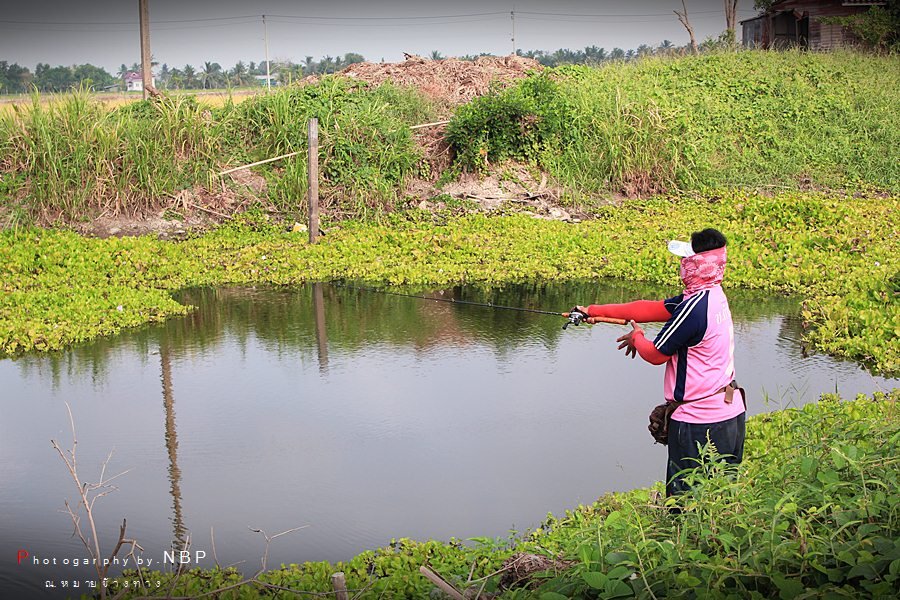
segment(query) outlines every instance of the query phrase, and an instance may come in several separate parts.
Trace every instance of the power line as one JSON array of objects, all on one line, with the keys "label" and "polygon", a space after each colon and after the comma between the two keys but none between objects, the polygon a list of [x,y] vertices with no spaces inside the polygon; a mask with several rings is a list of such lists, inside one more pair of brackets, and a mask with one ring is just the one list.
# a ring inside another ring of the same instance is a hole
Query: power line
[{"label": "power line", "polygon": [[[410,23],[349,23],[343,22],[339,23],[315,22],[315,26],[330,27],[363,27],[370,28],[374,27],[383,28],[389,28],[408,27]],[[422,26],[435,25],[447,25],[506,20],[508,13],[502,13],[501,15],[492,17],[455,20],[450,21],[446,20],[440,20],[428,22],[419,22],[416,24]],[[282,24],[300,24],[309,23],[299,19],[291,20],[285,20],[270,20],[270,22]]]},{"label": "power line", "polygon": [[[379,16],[332,16],[310,15],[283,15],[275,14],[266,16],[278,18],[306,20],[367,21],[402,21],[444,19],[503,15],[509,14],[500,10],[494,12],[430,15],[396,16],[385,17]],[[136,25],[135,21],[48,21],[0,19],[1,24],[27,25],[78,26],[83,25],[99,26],[118,25]],[[154,20],[154,24],[175,24],[209,22],[249,19],[260,19],[262,15],[247,15],[220,17],[210,17],[191,19]]]}]

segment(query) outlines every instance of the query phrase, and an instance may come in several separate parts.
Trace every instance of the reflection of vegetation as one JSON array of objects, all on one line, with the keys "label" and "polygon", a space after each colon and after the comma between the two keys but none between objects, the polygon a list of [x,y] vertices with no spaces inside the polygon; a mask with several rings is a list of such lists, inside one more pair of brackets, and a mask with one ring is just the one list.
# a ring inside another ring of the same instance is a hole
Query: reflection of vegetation
[{"label": "reflection of vegetation", "polygon": [[[677,260],[665,250],[666,241],[710,224],[719,224],[729,237],[728,286],[802,295],[805,299],[801,315],[814,346],[834,354],[865,360],[886,373],[900,372],[900,347],[891,341],[900,330],[900,309],[894,291],[900,236],[890,234],[900,203],[899,198],[835,198],[806,194],[786,194],[773,197],[736,193],[711,199],[653,199],[600,208],[593,219],[577,224],[541,221],[522,215],[490,218],[482,215],[449,218],[437,226],[419,213],[395,216],[383,224],[345,223],[315,245],[256,214],[243,215],[209,234],[180,243],[168,243],[149,238],[85,239],[70,233],[33,230],[0,233],[0,286],[0,352],[53,349],[190,310],[172,299],[168,291],[190,286],[278,284],[293,285],[309,281],[365,281],[369,285],[411,285],[438,289],[463,283],[494,287],[515,283],[581,281],[608,277],[665,284],[678,291]],[[346,320],[327,325],[341,339],[358,338],[369,325]],[[420,318],[412,329],[427,340],[432,323]],[[593,299],[587,292],[583,297],[561,299],[555,310],[566,310],[573,302]],[[370,298],[372,309],[397,299]],[[391,340],[399,333],[385,330],[381,338]],[[251,307],[255,310],[277,310],[272,307]],[[204,314],[196,318],[220,318]]]},{"label": "reflection of vegetation", "polygon": [[[19,361],[25,369],[48,369],[55,383],[63,371],[74,377],[88,375],[96,381],[104,379],[110,360],[124,349],[131,349],[144,360],[159,347],[163,376],[164,399],[171,395],[171,359],[195,353],[214,352],[226,338],[243,349],[253,338],[271,352],[293,352],[310,361],[316,355],[323,366],[329,352],[355,352],[374,343],[416,349],[445,345],[481,344],[503,356],[537,340],[552,349],[564,333],[561,328],[563,318],[488,307],[448,303],[449,299],[503,306],[562,312],[579,303],[627,302],[638,298],[659,299],[678,293],[679,289],[610,280],[601,282],[573,282],[561,284],[517,284],[494,288],[479,286],[460,286],[434,291],[417,288],[356,288],[342,285],[312,284],[293,289],[228,287],[186,289],[174,295],[180,302],[196,307],[189,315],[125,336],[104,338],[44,357],[23,356]],[[737,321],[745,321],[798,310],[795,302],[762,297],[760,293],[732,290],[728,295]],[[316,285],[320,286],[322,297],[321,317],[317,314]]]},{"label": "reflection of vegetation", "polygon": [[[896,391],[844,403],[832,395],[798,409],[756,416],[748,421],[745,461],[736,475],[712,461],[694,475],[694,489],[680,500],[686,508],[677,516],[648,501],[648,489],[613,494],[557,517],[550,516],[539,530],[505,540],[474,539],[475,545],[404,540],[333,565],[322,562],[288,566],[262,575],[259,580],[294,590],[330,595],[332,573],[344,571],[349,589],[366,590],[361,598],[428,598],[434,586],[417,572],[425,563],[448,580],[477,590],[485,577],[485,592],[499,591],[501,564],[514,553],[524,552],[570,559],[573,567],[534,580],[539,590],[523,588],[531,581],[517,581],[499,597],[541,599],[637,597],[671,598],[699,588],[710,598],[843,597],[866,598],[895,597],[900,578],[897,568],[900,498],[894,491],[900,483],[900,472],[895,467],[899,441]],[[196,596],[242,580],[237,572],[217,570],[184,574],[171,591],[176,595]],[[256,599],[273,596],[260,586],[240,588],[240,598]],[[159,574],[166,590],[173,574]]]}]

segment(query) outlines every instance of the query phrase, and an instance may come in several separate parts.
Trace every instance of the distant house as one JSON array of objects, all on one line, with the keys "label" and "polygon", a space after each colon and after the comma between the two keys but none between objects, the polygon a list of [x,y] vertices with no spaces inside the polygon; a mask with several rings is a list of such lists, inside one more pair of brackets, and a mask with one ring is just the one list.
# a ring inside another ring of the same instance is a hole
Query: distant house
[{"label": "distant house", "polygon": [[269,85],[274,86],[279,85],[276,75],[268,75],[270,76],[262,75],[255,75],[254,78],[258,83],[264,86],[268,83]]},{"label": "distant house", "polygon": [[873,6],[882,6],[888,3],[884,1],[838,0],[776,0],[765,13],[753,18],[741,21],[743,46],[747,47],[780,49],[794,47],[800,47],[815,50],[824,50],[856,44],[858,39],[840,25],[821,23],[821,17],[848,16],[868,11]]},{"label": "distant house", "polygon": [[[143,85],[142,72],[138,71],[127,71],[123,77],[125,84],[126,91],[143,91]],[[151,85],[155,86],[155,77],[151,74]]]}]

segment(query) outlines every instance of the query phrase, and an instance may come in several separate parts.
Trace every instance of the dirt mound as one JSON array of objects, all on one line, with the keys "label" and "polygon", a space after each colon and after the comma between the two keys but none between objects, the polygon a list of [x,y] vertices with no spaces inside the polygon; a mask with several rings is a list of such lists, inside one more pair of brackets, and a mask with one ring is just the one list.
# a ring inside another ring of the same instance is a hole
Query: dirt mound
[{"label": "dirt mound", "polygon": [[486,93],[493,81],[507,82],[525,77],[530,70],[539,70],[544,68],[535,60],[514,55],[502,57],[484,56],[471,61],[452,58],[433,60],[407,54],[407,60],[399,63],[379,63],[365,62],[353,64],[341,71],[342,75],[375,84],[389,80],[395,84],[414,87],[432,98],[453,104],[461,104]]}]

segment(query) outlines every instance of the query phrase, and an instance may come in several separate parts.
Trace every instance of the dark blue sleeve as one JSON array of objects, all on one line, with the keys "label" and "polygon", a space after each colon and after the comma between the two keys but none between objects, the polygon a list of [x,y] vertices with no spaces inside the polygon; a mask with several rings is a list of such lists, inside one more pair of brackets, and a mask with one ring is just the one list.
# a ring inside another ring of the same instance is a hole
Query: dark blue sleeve
[{"label": "dark blue sleeve", "polygon": [[678,296],[663,300],[664,306],[668,310],[670,314],[673,314],[678,305],[683,301],[683,294],[676,295]]},{"label": "dark blue sleeve", "polygon": [[[680,349],[695,345],[700,342],[705,334],[707,323],[707,305],[708,291],[704,290],[677,304],[672,311],[672,316],[665,324],[655,339],[654,344],[659,352],[668,356],[676,354]],[[682,299],[682,295],[670,300]],[[666,306],[669,307],[669,300],[665,300]]]}]

